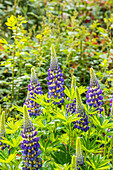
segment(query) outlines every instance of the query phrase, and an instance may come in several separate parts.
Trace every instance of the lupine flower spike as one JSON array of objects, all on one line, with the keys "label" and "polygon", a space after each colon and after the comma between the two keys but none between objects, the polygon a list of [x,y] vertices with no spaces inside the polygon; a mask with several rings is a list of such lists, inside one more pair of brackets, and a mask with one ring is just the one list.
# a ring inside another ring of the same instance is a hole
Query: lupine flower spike
[{"label": "lupine flower spike", "polygon": [[43,94],[42,90],[41,89],[40,83],[38,81],[34,68],[32,68],[31,71],[31,75],[30,84],[28,86],[28,92],[27,97],[24,104],[27,105],[29,114],[30,116],[35,115],[33,116],[38,116],[40,115],[42,111],[40,109],[40,105],[30,99],[31,98],[33,98],[34,100],[35,93],[38,94]]},{"label": "lupine flower spike", "polygon": [[76,110],[75,114],[79,113],[78,117],[81,117],[81,119],[75,122],[74,120],[73,124],[74,122],[74,128],[76,128],[81,129],[81,130],[86,132],[89,128],[88,124],[89,124],[88,120],[88,116],[85,114],[85,110],[83,104],[81,100],[81,97],[79,93],[78,87],[77,86],[75,90],[76,92]]},{"label": "lupine flower spike", "polygon": [[74,154],[72,157],[71,168],[71,170],[77,170],[77,166],[76,157]]},{"label": "lupine flower spike", "polygon": [[64,81],[62,72],[58,63],[58,60],[57,59],[55,49],[53,44],[51,47],[51,55],[50,68],[48,70],[48,75],[47,79],[48,89],[49,90],[48,93],[48,98],[49,98],[53,99],[59,97],[57,98],[61,100],[58,102],[54,102],[54,104],[58,104],[58,105],[62,103],[64,103],[64,95],[65,97],[64,88],[65,90],[64,85]]},{"label": "lupine flower spike", "polygon": [[23,107],[23,115],[24,113],[23,120],[23,131],[22,129],[21,133],[23,140],[21,143],[21,149],[23,150],[22,153],[22,158],[24,162],[23,163],[23,170],[37,170],[42,166],[41,162],[41,158],[39,158],[40,153],[41,155],[40,145],[38,142],[39,141],[39,137],[35,136],[37,135],[37,131],[35,131],[35,127],[33,127],[33,125],[31,121],[27,110],[27,106],[25,104]]},{"label": "lupine flower spike", "polygon": [[[72,103],[66,105],[66,109],[67,115],[68,116],[70,110],[71,114],[75,113],[76,109],[76,97],[72,102]],[[76,80],[75,76],[72,77],[71,88],[74,88],[74,92],[75,90],[76,84]],[[69,98],[66,99],[71,100]]]},{"label": "lupine flower spike", "polygon": [[77,165],[83,165],[84,163],[84,159],[83,158],[81,144],[80,137],[77,137],[76,144],[76,157]]},{"label": "lupine flower spike", "polygon": [[112,94],[112,98],[110,102],[110,107],[111,105],[110,111],[113,118],[113,96]]},{"label": "lupine flower spike", "polygon": [[87,95],[86,94],[87,99],[86,103],[90,104],[89,105],[89,106],[93,106],[97,110],[101,112],[103,111],[103,108],[101,107],[103,103],[102,100],[103,98],[101,94],[102,94],[102,89],[101,91],[100,86],[97,79],[93,69],[92,67],[90,70],[90,87],[88,88]]},{"label": "lupine flower spike", "polygon": [[[0,112],[0,140],[2,140],[2,137],[5,137],[5,112],[2,112],[2,115]],[[10,147],[6,145],[8,144],[4,144],[4,143],[0,141],[0,149],[3,150],[7,147],[9,148]]]}]

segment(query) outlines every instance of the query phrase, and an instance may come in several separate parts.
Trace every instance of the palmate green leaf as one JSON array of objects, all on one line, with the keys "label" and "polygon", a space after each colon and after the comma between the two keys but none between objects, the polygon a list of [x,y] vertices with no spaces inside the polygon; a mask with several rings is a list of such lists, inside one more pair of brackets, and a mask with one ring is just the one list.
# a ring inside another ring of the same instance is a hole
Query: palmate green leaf
[{"label": "palmate green leaf", "polygon": [[104,167],[106,164],[110,163],[111,160],[104,160],[100,162],[98,168]]},{"label": "palmate green leaf", "polygon": [[113,131],[109,132],[107,132],[106,135],[109,136],[111,136],[109,135],[113,136]]},{"label": "palmate green leaf", "polygon": [[90,165],[92,168],[92,164],[90,162],[86,161],[86,164]]},{"label": "palmate green leaf", "polygon": [[70,163],[62,165],[60,164],[59,166],[56,162],[55,164],[56,168],[53,169],[56,170],[64,170],[62,169],[66,170],[70,170],[68,169],[73,170],[69,168],[71,168],[71,165],[68,164]]},{"label": "palmate green leaf", "polygon": [[108,119],[104,121],[102,125],[103,127],[107,125],[109,121]]},{"label": "palmate green leaf", "polygon": [[54,163],[56,167],[55,170],[62,170],[63,166],[62,168],[59,164],[55,163]]},{"label": "palmate green leaf", "polygon": [[62,113],[58,112],[57,113],[54,117],[55,117],[55,119],[63,120],[65,122],[68,120],[66,118]]},{"label": "palmate green leaf", "polygon": [[0,150],[0,158],[5,159],[6,157],[6,155],[4,151],[2,150]]},{"label": "palmate green leaf", "polygon": [[94,110],[96,109],[88,106],[90,105],[86,104],[88,105],[84,104],[83,105],[85,109],[85,113],[88,115],[93,115],[97,113],[98,112]]},{"label": "palmate green leaf", "polygon": [[29,99],[37,103],[42,106],[46,104],[42,99],[39,99],[34,96],[35,99],[31,98]]},{"label": "palmate green leaf", "polygon": [[20,130],[20,128],[23,124],[23,120],[18,120],[18,121],[14,123],[13,119],[12,121],[9,122],[11,123],[5,123],[9,126],[6,128],[6,133],[9,134],[14,134],[19,128]]},{"label": "palmate green leaf", "polygon": [[[47,94],[43,95],[39,95],[35,93],[33,94],[35,95],[34,98],[36,99],[30,98],[30,99],[35,102],[39,104],[43,107],[47,106],[51,106],[53,102],[52,100],[51,102],[50,100],[47,96]],[[50,101],[48,104],[47,100],[49,100]],[[36,96],[36,97],[35,98],[35,96]]]},{"label": "palmate green leaf", "polygon": [[76,94],[74,90],[74,87],[71,88],[70,99],[74,100],[76,98]]},{"label": "palmate green leaf", "polygon": [[96,170],[95,164],[94,164],[93,160],[90,160],[90,162],[91,163],[87,162],[90,166]]},{"label": "palmate green leaf", "polygon": [[15,159],[16,155],[15,152],[14,154],[10,154],[9,157],[4,160],[5,159],[0,159],[0,162],[5,163],[9,163]]},{"label": "palmate green leaf", "polygon": [[94,156],[96,155],[90,155],[92,156],[88,158],[88,161],[86,161],[86,164],[90,165],[94,170],[102,170],[102,167],[104,169],[112,167],[111,166],[110,162],[111,160],[110,159],[106,159],[106,160],[102,157],[100,156],[102,155],[97,154],[99,155]]},{"label": "palmate green leaf", "polygon": [[90,117],[93,122],[93,124],[97,127],[102,130],[105,129],[109,128],[113,128],[113,123],[109,123],[109,120],[107,119],[102,122],[104,123],[101,123],[99,119],[94,115],[91,117]]},{"label": "palmate green leaf", "polygon": [[[74,100],[76,98],[76,94],[74,90],[74,87],[73,87],[69,89],[65,86],[65,88],[64,93],[72,100]],[[80,86],[79,89],[80,94],[84,93],[84,92],[88,90],[84,88],[86,87]]]},{"label": "palmate green leaf", "polygon": [[108,144],[110,142],[111,138],[110,139],[109,137],[107,141],[102,140],[98,140],[96,141],[102,144]]},{"label": "palmate green leaf", "polygon": [[23,107],[17,106],[18,105],[13,105],[14,108],[18,111],[22,113],[23,113]]},{"label": "palmate green leaf", "polygon": [[81,119],[81,117],[76,117],[80,114],[79,113],[75,115],[70,115],[67,119],[66,125],[67,124],[69,124],[73,122]]},{"label": "palmate green leaf", "polygon": [[[84,150],[89,153],[93,153],[91,152],[96,153],[100,153],[103,152],[99,150],[101,145],[102,144],[97,144],[97,142],[96,138],[95,138],[91,140],[90,139],[87,133],[86,135],[85,133],[85,137],[84,135],[81,141],[82,142],[82,146],[83,150]],[[92,136],[89,136],[91,137],[95,136],[92,134]]]},{"label": "palmate green leaf", "polygon": [[7,140],[3,139],[5,140],[2,140],[0,141],[6,144],[11,146],[12,147],[13,147],[13,143],[11,141]]},{"label": "palmate green leaf", "polygon": [[64,94],[65,93],[70,99],[71,97],[70,92],[68,88],[65,86]]},{"label": "palmate green leaf", "polygon": [[[100,150],[96,148],[95,150],[95,148],[91,149],[87,149],[86,147],[82,145],[82,149],[87,152],[90,153],[102,153],[102,151],[98,151]],[[96,145],[96,147],[97,147],[97,146]]]},{"label": "palmate green leaf", "polygon": [[9,140],[4,137],[2,138],[5,140],[1,140],[2,142],[6,144],[11,146],[12,148],[15,147],[15,148],[19,146],[20,145],[20,141],[22,141],[22,137],[20,136],[17,138],[13,138],[10,140]]},{"label": "palmate green leaf", "polygon": [[105,166],[100,168],[94,169],[97,170],[106,170],[112,166],[110,165]]},{"label": "palmate green leaf", "polygon": [[93,122],[94,125],[99,127],[100,129],[101,127],[100,121],[97,119],[97,117],[93,115],[93,117],[90,117]]},{"label": "palmate green leaf", "polygon": [[59,110],[58,109],[56,113],[55,111],[55,115],[54,118],[57,119],[65,121],[64,122],[64,124],[69,124],[73,122],[81,119],[81,117],[76,117],[80,114],[79,113],[75,115],[74,114],[67,117],[67,115],[65,114],[66,113]]},{"label": "palmate green leaf", "polygon": [[79,89],[80,94],[82,94],[87,91],[86,87],[82,86],[80,86]]},{"label": "palmate green leaf", "polygon": [[105,125],[104,128],[113,128],[113,123],[109,123]]},{"label": "palmate green leaf", "polygon": [[34,126],[40,128],[44,128],[45,127],[43,123],[43,119],[44,115],[43,118],[41,115],[39,116],[34,119],[32,119],[32,122]]}]

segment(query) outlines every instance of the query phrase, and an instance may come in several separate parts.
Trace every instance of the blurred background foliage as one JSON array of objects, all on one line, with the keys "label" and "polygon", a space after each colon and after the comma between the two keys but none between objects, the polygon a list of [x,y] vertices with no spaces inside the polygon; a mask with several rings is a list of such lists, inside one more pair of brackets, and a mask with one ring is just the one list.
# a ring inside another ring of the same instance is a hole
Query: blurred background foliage
[{"label": "blurred background foliage", "polygon": [[[37,73],[38,79],[41,84],[42,88],[45,93],[47,92],[47,83],[46,79],[50,61],[50,49],[52,42],[55,46],[58,60],[64,75],[65,85],[70,88],[71,77],[75,74],[77,81],[77,86],[82,85],[87,87],[89,84],[89,70],[91,66],[95,69],[98,79],[104,94],[104,104],[107,112],[109,109],[109,104],[113,91],[113,20],[113,5],[112,0],[76,0],[19,0],[1,0],[0,7],[0,71],[0,102],[6,110],[7,115],[14,110],[12,106],[16,104],[22,106],[26,97],[28,85],[29,84],[31,67],[34,67]],[[85,100],[85,95],[83,99]]]}]

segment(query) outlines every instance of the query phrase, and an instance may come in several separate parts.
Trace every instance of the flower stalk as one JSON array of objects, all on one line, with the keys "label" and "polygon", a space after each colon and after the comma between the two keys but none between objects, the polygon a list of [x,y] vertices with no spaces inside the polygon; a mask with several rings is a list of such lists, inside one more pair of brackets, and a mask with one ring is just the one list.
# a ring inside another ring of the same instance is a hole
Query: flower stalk
[{"label": "flower stalk", "polygon": [[94,71],[92,67],[90,70],[90,87],[88,88],[87,95],[86,94],[87,99],[86,103],[90,104],[88,105],[90,106],[94,106],[92,107],[96,108],[97,111],[102,112],[103,110],[103,108],[101,107],[103,103],[102,100],[103,100],[103,96],[101,95],[102,93],[102,89],[101,91],[100,86],[97,79]]},{"label": "flower stalk", "polygon": [[64,103],[64,95],[65,97],[64,88],[65,90],[64,85],[64,81],[62,72],[58,63],[58,61],[56,55],[55,49],[53,44],[52,43],[51,50],[51,55],[50,68],[48,70],[47,85],[48,83],[48,98],[51,98],[52,100],[56,98],[60,99],[57,101],[59,102],[54,101],[53,103],[59,105],[63,103]]},{"label": "flower stalk", "polygon": [[85,111],[81,98],[78,88],[77,86],[75,90],[76,94],[76,110],[75,114],[78,114],[79,113],[78,117],[81,117],[80,120],[72,122],[74,123],[74,128],[81,129],[83,131],[87,132],[87,131],[89,128],[88,124],[89,124],[88,120],[88,116],[86,115]]},{"label": "flower stalk", "polygon": [[30,84],[28,86],[28,90],[27,97],[24,104],[27,105],[29,114],[31,116],[35,116],[35,117],[40,115],[42,112],[41,108],[40,110],[40,105],[31,99],[35,99],[35,95],[36,97],[35,93],[39,95],[43,94],[42,90],[41,89],[40,83],[38,81],[34,68],[32,68],[31,71],[31,75]]},{"label": "flower stalk", "polygon": [[23,170],[28,170],[32,169],[33,170],[37,170],[42,166],[41,161],[42,163],[41,158],[39,158],[40,153],[41,155],[40,145],[38,141],[39,141],[39,137],[37,137],[37,131],[35,131],[35,126],[34,128],[30,118],[27,108],[27,107],[25,104],[23,107],[23,131],[22,129],[21,133],[23,140],[21,143],[21,149],[23,150],[22,152],[23,166]]}]

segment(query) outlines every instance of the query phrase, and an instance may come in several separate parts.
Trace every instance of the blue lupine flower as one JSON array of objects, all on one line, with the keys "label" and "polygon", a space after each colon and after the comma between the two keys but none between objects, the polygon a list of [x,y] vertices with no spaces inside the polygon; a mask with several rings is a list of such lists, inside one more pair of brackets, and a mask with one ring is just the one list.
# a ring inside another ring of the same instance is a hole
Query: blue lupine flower
[{"label": "blue lupine flower", "polygon": [[24,118],[22,119],[24,120],[23,129],[21,132],[21,133],[23,140],[21,143],[21,149],[23,150],[22,152],[23,166],[24,164],[23,169],[24,170],[28,170],[32,169],[33,170],[37,170],[42,166],[41,161],[42,163],[41,158],[39,158],[40,153],[41,155],[40,145],[38,141],[39,141],[39,137],[35,136],[37,135],[37,131],[35,131],[35,127],[33,127],[33,125],[31,121],[27,110],[27,106],[25,104],[23,107]]},{"label": "blue lupine flower", "polygon": [[112,94],[112,99],[110,101],[110,106],[111,106],[110,110],[112,117],[113,115],[113,96]]},{"label": "blue lupine flower", "polygon": [[2,115],[0,112],[0,149],[3,150],[7,147],[8,149],[9,147],[10,146],[6,144],[2,142],[1,143],[2,137],[5,137],[5,112],[2,112]]},{"label": "blue lupine flower", "polygon": [[34,115],[35,116],[39,116],[42,112],[40,108],[40,105],[29,98],[33,98],[34,100],[35,93],[39,95],[39,94],[43,94],[42,90],[41,89],[40,83],[39,83],[37,78],[36,75],[34,68],[32,68],[31,71],[31,75],[30,84],[28,86],[28,92],[27,97],[24,104],[27,105],[29,114],[30,116]]},{"label": "blue lupine flower", "polygon": [[[72,103],[67,104],[66,107],[66,112],[68,113],[66,113],[68,117],[69,112],[71,112],[71,114],[75,113],[76,111],[76,98],[72,101],[70,102]],[[74,91],[76,86],[76,81],[75,76],[72,77],[71,88],[74,88]],[[70,101],[71,100],[69,97],[66,99]]]},{"label": "blue lupine flower", "polygon": [[64,81],[62,72],[58,63],[55,50],[54,45],[52,45],[51,48],[51,57],[50,68],[48,70],[48,75],[47,79],[48,89],[49,90],[48,94],[48,98],[49,98],[53,99],[58,97],[59,101],[60,102],[54,102],[54,104],[58,104],[58,105],[62,103],[64,103],[64,95],[65,97],[64,88],[65,90],[64,85]]},{"label": "blue lupine flower", "polygon": [[101,107],[103,103],[102,100],[103,100],[102,91],[100,88],[100,86],[97,79],[93,69],[92,67],[90,70],[90,87],[88,88],[87,95],[86,94],[87,99],[86,103],[88,103],[90,107],[91,106],[92,106],[101,112],[103,111],[103,108]]},{"label": "blue lupine flower", "polygon": [[74,124],[74,128],[76,128],[81,129],[81,130],[86,132],[89,128],[88,124],[89,124],[88,120],[88,116],[85,114],[85,110],[83,104],[81,100],[81,97],[79,93],[78,87],[77,86],[75,90],[76,92],[76,110],[75,114],[79,113],[78,117],[81,117],[81,119],[73,122]]}]

